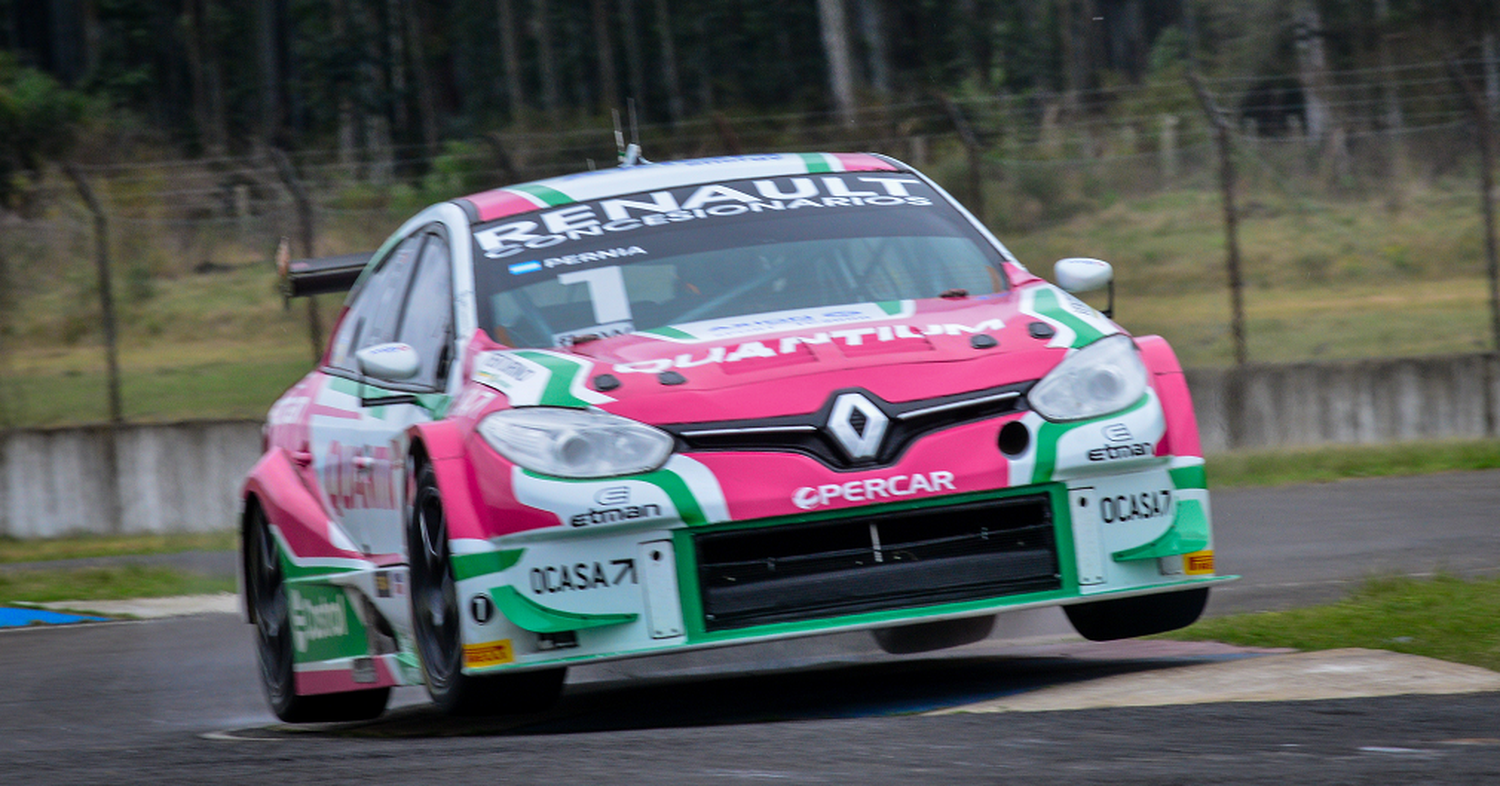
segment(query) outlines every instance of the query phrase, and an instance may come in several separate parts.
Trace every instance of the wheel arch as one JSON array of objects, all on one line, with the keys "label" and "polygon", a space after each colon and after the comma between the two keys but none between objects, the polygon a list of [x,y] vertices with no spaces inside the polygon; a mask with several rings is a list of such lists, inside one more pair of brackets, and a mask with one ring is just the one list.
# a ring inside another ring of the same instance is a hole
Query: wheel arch
[{"label": "wheel arch", "polygon": [[1166,424],[1165,434],[1157,455],[1166,454],[1180,456],[1203,456],[1195,411],[1185,375],[1172,347],[1164,338],[1155,335],[1136,338],[1136,342],[1141,351],[1142,359],[1151,375],[1151,381],[1162,407]]},{"label": "wheel arch", "polygon": [[415,491],[415,481],[422,466],[431,466],[441,495],[450,538],[486,538],[482,504],[467,457],[467,449],[462,431],[453,422],[440,421],[415,425],[408,431],[409,445],[408,500]]}]

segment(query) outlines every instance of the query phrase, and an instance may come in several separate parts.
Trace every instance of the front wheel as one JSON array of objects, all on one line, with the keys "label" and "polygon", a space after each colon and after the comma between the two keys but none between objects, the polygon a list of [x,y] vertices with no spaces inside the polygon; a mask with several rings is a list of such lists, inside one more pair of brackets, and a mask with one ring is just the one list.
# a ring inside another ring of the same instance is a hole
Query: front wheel
[{"label": "front wheel", "polygon": [[542,710],[552,705],[560,694],[565,668],[486,676],[465,675],[462,670],[463,656],[460,611],[442,500],[431,464],[424,464],[419,468],[407,534],[411,581],[412,616],[416,642],[429,695],[440,708],[452,715],[487,715]]},{"label": "front wheel", "polygon": [[272,710],[280,720],[290,723],[354,721],[375,718],[384,711],[390,692],[389,687],[343,693],[300,695],[296,694],[293,648],[288,601],[285,590],[280,551],[263,511],[253,503],[246,523],[245,542],[247,602],[256,627],[257,651],[262,685]]},{"label": "front wheel", "polygon": [[1105,641],[1156,634],[1185,627],[1195,622],[1205,608],[1208,596],[1208,587],[1195,589],[1070,605],[1064,607],[1069,620],[1080,635],[1092,641]]}]

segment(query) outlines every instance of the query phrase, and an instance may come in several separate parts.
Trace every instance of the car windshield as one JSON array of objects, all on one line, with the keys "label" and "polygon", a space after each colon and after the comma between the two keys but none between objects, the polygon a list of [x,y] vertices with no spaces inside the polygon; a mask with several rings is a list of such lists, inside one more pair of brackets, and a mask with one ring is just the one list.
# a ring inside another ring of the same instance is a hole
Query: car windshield
[{"label": "car windshield", "polygon": [[1006,289],[1001,253],[963,216],[916,176],[894,173],[845,173],[832,175],[732,181],[616,197],[503,219],[475,229],[475,272],[481,325],[502,343],[517,347],[549,347],[634,331],[657,330],[756,315],[766,326],[856,318],[870,303],[891,310],[904,300],[936,297],[957,290],[976,296]]}]

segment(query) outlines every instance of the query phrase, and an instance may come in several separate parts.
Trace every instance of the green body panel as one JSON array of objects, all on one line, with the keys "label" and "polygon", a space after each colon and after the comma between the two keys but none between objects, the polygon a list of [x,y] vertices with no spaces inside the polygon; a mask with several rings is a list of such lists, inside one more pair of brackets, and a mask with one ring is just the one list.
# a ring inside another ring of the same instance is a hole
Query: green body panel
[{"label": "green body panel", "polygon": [[450,560],[454,570],[455,579],[461,581],[489,574],[501,572],[515,565],[521,559],[525,549],[510,549],[452,556]]},{"label": "green body panel", "polygon": [[1066,326],[1076,334],[1071,348],[1081,348],[1107,335],[1070,312],[1060,301],[1056,293],[1050,289],[1042,288],[1035,293],[1032,307],[1039,313]]},{"label": "green body panel", "polygon": [[1117,561],[1125,561],[1158,558],[1188,554],[1205,549],[1209,543],[1209,523],[1199,500],[1179,500],[1172,525],[1155,541],[1141,546],[1113,553],[1112,558]]},{"label": "green body panel", "polygon": [[289,617],[294,642],[293,653],[295,662],[306,663],[369,655],[368,638],[363,624],[355,613],[345,590],[339,586],[306,580],[286,582]]},{"label": "green body panel", "polygon": [[1207,489],[1206,472],[1203,464],[1192,466],[1181,467],[1168,470],[1175,488],[1180,489]]},{"label": "green body panel", "polygon": [[1063,422],[1041,421],[1035,439],[1036,455],[1033,471],[1032,484],[1041,484],[1052,480],[1052,475],[1056,465],[1058,444],[1063,435],[1078,428],[1115,419],[1145,407],[1151,400],[1150,395],[1143,395],[1136,403],[1122,410],[1090,419]]},{"label": "green body panel", "polygon": [[629,623],[637,619],[638,615],[632,613],[618,614],[585,614],[552,609],[536,603],[524,597],[510,585],[503,585],[489,590],[500,612],[513,624],[523,629],[538,633],[555,633],[580,630]]}]

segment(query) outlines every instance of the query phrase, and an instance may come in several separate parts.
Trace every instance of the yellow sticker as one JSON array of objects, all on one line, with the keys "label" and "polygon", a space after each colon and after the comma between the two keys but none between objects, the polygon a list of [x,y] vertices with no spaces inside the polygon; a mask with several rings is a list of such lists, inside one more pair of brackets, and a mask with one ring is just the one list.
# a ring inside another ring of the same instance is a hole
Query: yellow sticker
[{"label": "yellow sticker", "polygon": [[1183,555],[1186,574],[1211,574],[1215,572],[1214,552],[1210,549]]},{"label": "yellow sticker", "polygon": [[484,668],[513,662],[514,658],[511,641],[507,639],[483,644],[463,645],[465,668]]}]

